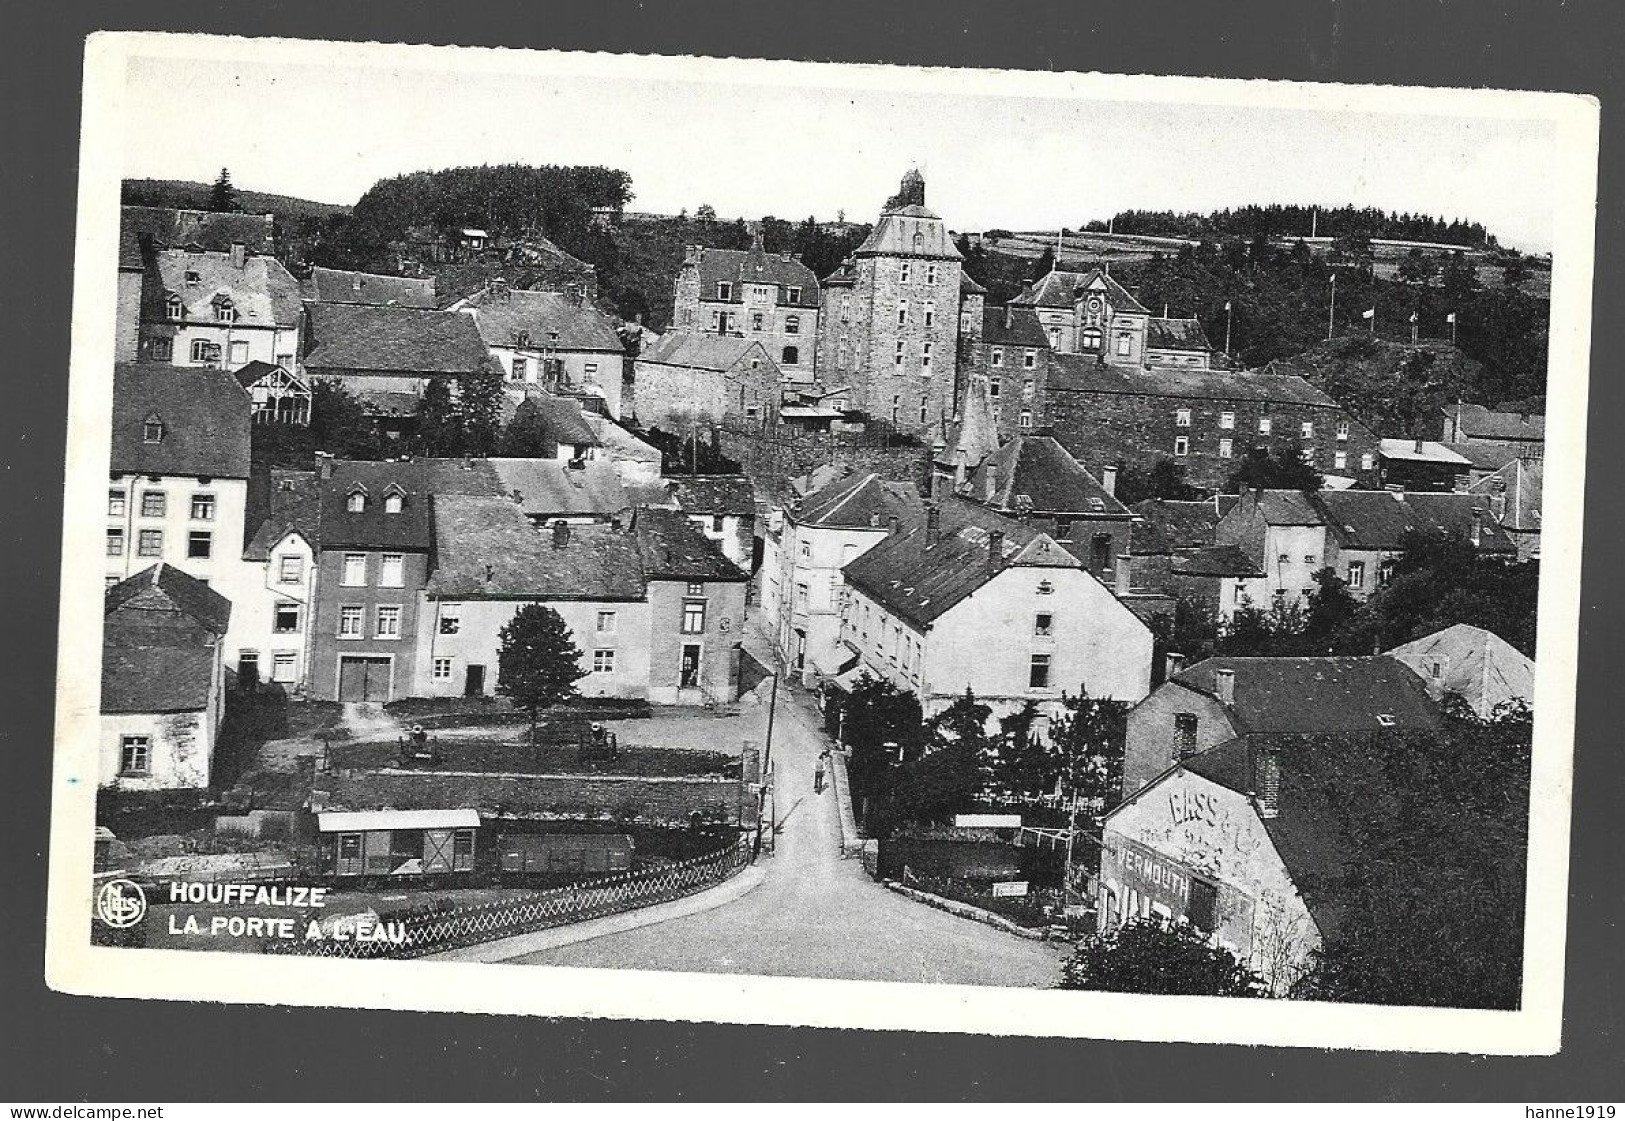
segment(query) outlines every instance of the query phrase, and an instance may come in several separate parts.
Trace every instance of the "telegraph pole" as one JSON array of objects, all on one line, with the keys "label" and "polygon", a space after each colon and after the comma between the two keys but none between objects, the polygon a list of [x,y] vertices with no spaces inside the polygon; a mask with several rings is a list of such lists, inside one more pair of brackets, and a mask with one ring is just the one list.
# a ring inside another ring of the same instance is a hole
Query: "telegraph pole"
[{"label": "telegraph pole", "polygon": [[776,712],[776,701],[780,675],[776,671],[772,677],[772,687],[770,697],[770,704],[769,717],[765,739],[764,752],[762,764],[763,774],[767,773],[771,760],[771,752]]},{"label": "telegraph pole", "polygon": [[1225,352],[1228,358],[1231,354],[1232,314],[1232,301],[1227,300],[1225,307],[1227,319],[1226,323]]},{"label": "telegraph pole", "polygon": [[1333,338],[1335,317],[1335,290],[1336,274],[1334,270],[1330,277],[1331,293],[1330,306],[1328,316],[1328,329],[1327,340],[1329,341]]}]

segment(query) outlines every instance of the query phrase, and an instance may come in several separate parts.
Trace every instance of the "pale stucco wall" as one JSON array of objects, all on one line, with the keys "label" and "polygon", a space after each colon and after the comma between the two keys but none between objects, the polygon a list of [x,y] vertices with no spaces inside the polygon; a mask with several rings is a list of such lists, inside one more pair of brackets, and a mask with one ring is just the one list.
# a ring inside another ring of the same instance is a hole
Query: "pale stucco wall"
[{"label": "pale stucco wall", "polygon": [[1280,996],[1306,971],[1311,953],[1320,943],[1320,933],[1254,807],[1240,794],[1181,768],[1127,802],[1108,817],[1104,829],[1098,905],[1101,929],[1110,929],[1136,914],[1179,918],[1188,904],[1190,879],[1199,877],[1218,887],[1214,939],[1267,979]]},{"label": "pale stucco wall", "polygon": [[[101,717],[102,731],[98,782],[101,787],[127,790],[202,789],[210,780],[214,739],[217,722],[208,710],[176,713],[142,714],[109,713]],[[120,775],[122,737],[127,735],[146,735],[150,741],[150,765],[146,776]]]}]

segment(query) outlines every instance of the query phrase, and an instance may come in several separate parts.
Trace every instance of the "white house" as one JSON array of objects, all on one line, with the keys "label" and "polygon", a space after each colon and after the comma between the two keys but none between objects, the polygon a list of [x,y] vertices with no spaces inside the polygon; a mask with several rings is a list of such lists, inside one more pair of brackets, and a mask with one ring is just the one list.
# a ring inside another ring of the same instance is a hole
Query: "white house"
[{"label": "white house", "polygon": [[224,667],[221,644],[233,609],[224,597],[174,567],[160,562],[107,589],[104,611],[99,786],[125,790],[200,789],[209,786],[217,732],[224,715]]},{"label": "white house", "polygon": [[234,243],[226,253],[168,248],[154,253],[156,277],[149,274],[144,283],[140,349],[142,360],[185,366],[213,366],[233,371],[255,360],[296,371],[300,358],[301,299],[298,283],[273,256],[250,254],[243,243]]},{"label": "white house", "polygon": [[472,316],[483,341],[502,366],[509,382],[516,386],[539,386],[550,392],[596,399],[605,415],[617,419],[621,414],[621,396],[625,348],[614,321],[591,304],[578,284],[566,292],[514,290],[500,282],[452,304],[450,309]]},{"label": "white house", "polygon": [[1138,702],[1150,689],[1153,637],[1144,623],[1072,553],[1051,537],[960,500],[950,500],[945,514],[930,506],[923,524],[892,533],[842,570],[849,593],[842,612],[841,640],[859,659],[859,668],[916,694],[927,717],[941,711],[969,689],[999,717],[1035,703],[1046,717],[1057,714],[1065,692]]}]

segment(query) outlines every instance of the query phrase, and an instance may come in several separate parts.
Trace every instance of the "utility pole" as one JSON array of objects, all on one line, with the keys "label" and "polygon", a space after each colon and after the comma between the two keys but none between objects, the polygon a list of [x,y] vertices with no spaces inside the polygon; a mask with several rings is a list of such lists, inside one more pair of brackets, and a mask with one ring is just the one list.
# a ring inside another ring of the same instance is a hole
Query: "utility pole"
[{"label": "utility pole", "polygon": [[1225,307],[1227,319],[1226,323],[1225,352],[1227,357],[1231,357],[1232,318],[1233,314],[1232,309],[1232,301],[1227,300]]},{"label": "utility pole", "polygon": [[1328,316],[1328,327],[1327,340],[1329,341],[1333,338],[1335,318],[1335,290],[1336,274],[1334,270],[1330,276],[1331,291],[1330,306]]},{"label": "utility pole", "polygon": [[1074,842],[1076,831],[1077,792],[1074,785],[1070,792],[1069,823],[1064,863],[1061,900],[1063,918],[1065,917],[1071,886]]},{"label": "utility pole", "polygon": [[771,752],[776,712],[776,701],[780,676],[776,671],[772,677],[772,688],[770,696],[770,702],[769,719],[766,734],[762,766],[765,775],[768,771],[771,761]]}]

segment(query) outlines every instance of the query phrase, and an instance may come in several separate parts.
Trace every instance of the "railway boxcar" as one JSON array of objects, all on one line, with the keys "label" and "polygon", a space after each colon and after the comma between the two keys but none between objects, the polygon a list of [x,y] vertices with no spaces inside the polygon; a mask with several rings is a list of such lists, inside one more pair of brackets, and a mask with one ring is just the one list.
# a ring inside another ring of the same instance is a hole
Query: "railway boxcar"
[{"label": "railway boxcar", "polygon": [[479,813],[473,809],[443,810],[391,810],[352,812],[318,812],[317,827],[322,844],[326,874],[336,878],[469,877],[475,869],[476,838],[480,825]]},{"label": "railway boxcar", "polygon": [[633,839],[627,834],[554,833],[550,834],[504,834],[499,839],[500,867],[504,874],[530,874],[558,876],[624,871],[630,869],[634,848]]}]

